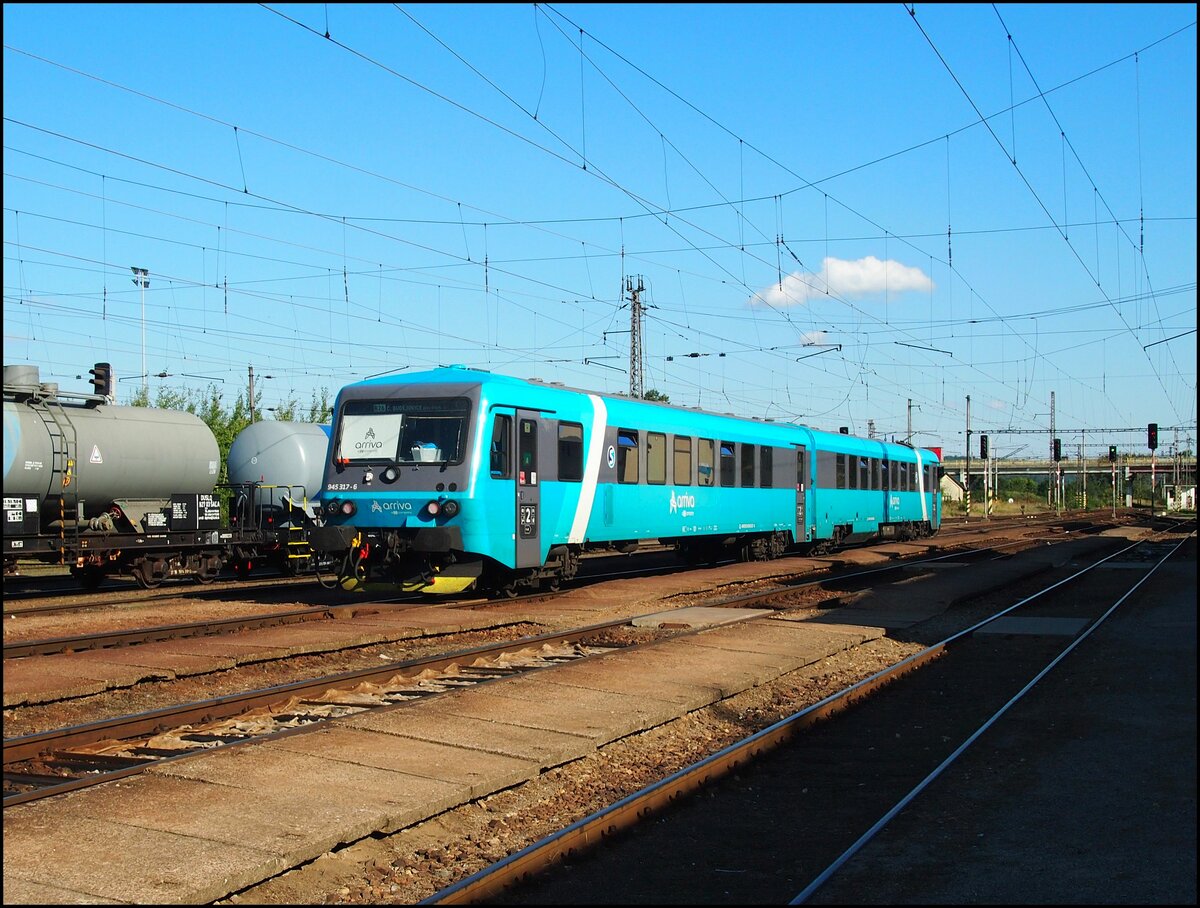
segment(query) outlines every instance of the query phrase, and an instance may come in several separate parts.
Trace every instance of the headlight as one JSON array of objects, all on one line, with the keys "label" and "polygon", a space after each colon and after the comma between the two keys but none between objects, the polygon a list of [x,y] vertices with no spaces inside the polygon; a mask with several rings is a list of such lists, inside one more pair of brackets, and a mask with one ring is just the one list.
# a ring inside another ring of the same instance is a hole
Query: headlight
[{"label": "headlight", "polygon": [[458,515],[460,508],[459,504],[456,500],[442,498],[428,502],[426,506],[426,511],[431,518],[441,516],[448,519]]},{"label": "headlight", "polygon": [[330,517],[338,516],[351,517],[355,515],[357,511],[356,505],[353,501],[334,498],[327,502],[324,507],[325,514]]}]

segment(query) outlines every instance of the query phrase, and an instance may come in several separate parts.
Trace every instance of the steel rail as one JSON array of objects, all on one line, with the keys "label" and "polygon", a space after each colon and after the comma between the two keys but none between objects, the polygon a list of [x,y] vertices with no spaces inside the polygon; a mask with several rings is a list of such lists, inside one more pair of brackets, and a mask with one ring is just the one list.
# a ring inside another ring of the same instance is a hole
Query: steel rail
[{"label": "steel rail", "polygon": [[[105,740],[123,740],[162,733],[166,729],[197,723],[207,723],[242,715],[253,709],[274,705],[290,698],[325,692],[331,689],[385,680],[396,676],[446,668],[457,663],[557,643],[572,643],[599,632],[628,625],[628,620],[622,619],[563,632],[521,637],[517,639],[375,667],[346,672],[79,725],[4,740],[3,759],[5,767],[40,757],[48,752],[86,745]],[[33,798],[7,795],[4,800],[5,807]],[[114,775],[98,780],[85,780],[88,785],[118,777]],[[264,739],[255,736],[228,746]],[[387,710],[404,704],[379,707]]]},{"label": "steel rail", "polygon": [[[438,892],[417,904],[464,904],[484,902],[617,833],[629,829],[680,798],[691,795],[812,726],[844,710],[892,682],[943,655],[956,644],[969,639],[979,629],[1147,541],[1141,539],[1052,584],[964,630],[958,632],[770,726],[608,806]],[[1026,690],[1056,664],[1144,582],[1144,577],[1031,682]],[[954,753],[955,757],[1015,701],[1015,697]],[[895,807],[869,834],[874,835],[908,800]],[[909,795],[913,797],[929,782],[929,778]],[[869,838],[865,835],[854,850]]]}]

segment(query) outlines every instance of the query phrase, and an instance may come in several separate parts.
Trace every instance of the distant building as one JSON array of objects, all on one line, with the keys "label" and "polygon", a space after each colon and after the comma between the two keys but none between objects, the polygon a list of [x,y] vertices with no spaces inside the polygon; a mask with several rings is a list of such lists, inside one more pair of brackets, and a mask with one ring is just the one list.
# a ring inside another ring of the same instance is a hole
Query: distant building
[{"label": "distant building", "polygon": [[948,473],[943,475],[940,481],[940,486],[942,497],[944,502],[962,502],[964,499],[964,487],[961,482]]},{"label": "distant building", "polygon": [[1173,510],[1196,511],[1196,486],[1167,486],[1166,490],[1167,510]]}]

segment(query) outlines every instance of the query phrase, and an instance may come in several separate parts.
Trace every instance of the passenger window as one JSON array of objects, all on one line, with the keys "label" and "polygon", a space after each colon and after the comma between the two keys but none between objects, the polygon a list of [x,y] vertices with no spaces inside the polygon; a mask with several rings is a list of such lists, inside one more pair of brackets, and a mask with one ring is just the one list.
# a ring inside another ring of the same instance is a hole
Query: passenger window
[{"label": "passenger window", "polygon": [[692,485],[691,466],[691,455],[692,439],[687,437],[674,436],[673,482],[677,485]]},{"label": "passenger window", "polygon": [[639,480],[639,459],[638,455],[639,443],[639,436],[637,430],[618,429],[617,462],[617,477],[619,483],[629,483],[636,484]]},{"label": "passenger window", "polygon": [[764,488],[771,488],[773,485],[773,449],[764,445],[760,450],[760,485]]},{"label": "passenger window", "polygon": [[755,466],[754,462],[755,448],[754,444],[741,444],[741,487],[754,487],[754,474]]},{"label": "passenger window", "polygon": [[510,447],[511,443],[511,416],[498,414],[494,418],[490,451],[490,474],[493,478],[506,479],[511,477]]},{"label": "passenger window", "polygon": [[558,432],[558,479],[564,481],[581,481],[583,476],[583,428],[581,424],[565,422],[560,422]]},{"label": "passenger window", "polygon": [[666,484],[666,437],[663,433],[647,433],[647,483],[652,484]]},{"label": "passenger window", "polygon": [[847,488],[846,477],[846,455],[840,453],[836,455],[836,483],[835,487],[838,489],[843,489]]},{"label": "passenger window", "polygon": [[847,483],[846,487],[849,489],[858,489],[858,471],[856,459],[853,455],[847,455]]},{"label": "passenger window", "polygon": [[519,483],[524,486],[534,486],[538,485],[537,474],[538,467],[537,458],[537,423],[530,419],[520,419],[519,424],[518,453],[519,461]]},{"label": "passenger window", "polygon": [[729,442],[721,442],[720,449],[720,484],[724,487],[732,487],[736,485],[736,461],[734,444]]},{"label": "passenger window", "polygon": [[699,486],[712,486],[714,482],[714,463],[715,445],[713,439],[698,439],[697,460],[697,481]]}]

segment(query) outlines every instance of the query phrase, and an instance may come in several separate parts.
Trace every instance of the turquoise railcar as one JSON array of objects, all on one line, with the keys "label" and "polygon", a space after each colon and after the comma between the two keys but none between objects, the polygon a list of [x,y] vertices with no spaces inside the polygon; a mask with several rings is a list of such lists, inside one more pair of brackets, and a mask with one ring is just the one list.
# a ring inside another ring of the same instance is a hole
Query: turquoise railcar
[{"label": "turquoise railcar", "polygon": [[341,559],[340,582],[349,589],[374,579],[429,592],[458,592],[471,587],[510,594],[540,586],[554,588],[575,575],[582,552],[601,547],[628,550],[641,540],[654,539],[675,547],[689,562],[776,558],[791,549],[822,550],[870,536],[914,537],[934,533],[940,524],[936,455],[932,451],[761,420],[736,417],[455,366],[364,381],[343,388],[336,401],[330,453],[321,494],[326,524],[312,532],[310,544]]}]

